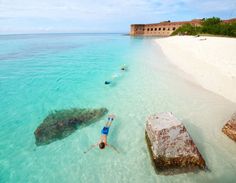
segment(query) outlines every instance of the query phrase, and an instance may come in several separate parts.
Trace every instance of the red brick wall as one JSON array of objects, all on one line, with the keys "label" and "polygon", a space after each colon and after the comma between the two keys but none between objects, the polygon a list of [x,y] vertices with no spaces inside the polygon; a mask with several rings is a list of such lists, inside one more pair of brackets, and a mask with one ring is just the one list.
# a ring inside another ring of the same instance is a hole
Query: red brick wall
[{"label": "red brick wall", "polygon": [[[159,23],[151,24],[132,24],[131,26],[130,35],[135,35],[154,36],[170,36],[174,30],[178,29],[181,26],[188,23],[194,26],[201,26],[201,19],[195,19],[191,21],[173,22],[168,21]],[[236,21],[236,18],[232,19],[226,20],[223,20],[224,23],[230,23]]]}]

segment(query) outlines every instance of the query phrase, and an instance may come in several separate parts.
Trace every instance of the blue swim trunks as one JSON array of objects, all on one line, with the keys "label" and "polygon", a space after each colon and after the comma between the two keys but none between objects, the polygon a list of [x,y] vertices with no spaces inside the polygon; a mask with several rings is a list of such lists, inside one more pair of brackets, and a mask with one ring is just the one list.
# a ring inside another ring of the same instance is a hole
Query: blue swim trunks
[{"label": "blue swim trunks", "polygon": [[103,127],[102,131],[101,129],[101,134],[106,135],[108,135],[109,131],[109,127]]}]

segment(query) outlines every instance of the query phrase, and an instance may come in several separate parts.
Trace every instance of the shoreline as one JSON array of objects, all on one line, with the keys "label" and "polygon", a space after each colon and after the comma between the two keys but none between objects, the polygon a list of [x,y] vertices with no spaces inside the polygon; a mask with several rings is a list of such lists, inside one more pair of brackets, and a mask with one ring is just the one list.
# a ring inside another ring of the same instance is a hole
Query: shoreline
[{"label": "shoreline", "polygon": [[157,39],[155,41],[159,46],[170,62],[176,66],[183,71],[191,76],[191,81],[201,86],[206,89],[219,95],[235,103],[236,103],[236,52],[235,54],[236,46],[236,38],[214,37],[210,37],[204,36],[200,37],[188,36],[174,36],[165,38]]}]

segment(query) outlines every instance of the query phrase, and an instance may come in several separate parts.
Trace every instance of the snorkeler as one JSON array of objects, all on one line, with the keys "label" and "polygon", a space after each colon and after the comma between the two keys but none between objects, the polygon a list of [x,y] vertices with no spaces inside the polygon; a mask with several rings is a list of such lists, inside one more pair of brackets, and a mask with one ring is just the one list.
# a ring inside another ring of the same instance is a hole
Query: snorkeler
[{"label": "snorkeler", "polygon": [[115,117],[116,116],[112,114],[108,116],[108,120],[105,125],[101,131],[100,141],[97,143],[91,146],[88,150],[83,153],[86,153],[90,151],[90,150],[97,146],[102,150],[103,149],[107,146],[107,147],[111,147],[114,150],[119,153],[119,151],[113,146],[107,143],[107,138],[109,131],[109,129]]},{"label": "snorkeler", "polygon": [[127,71],[128,69],[127,65],[125,64],[124,63],[121,67],[122,72],[123,71]]},{"label": "snorkeler", "polygon": [[111,84],[111,81],[105,81],[105,83],[106,85]]},{"label": "snorkeler", "polygon": [[107,80],[103,83],[106,85],[110,85],[111,84],[120,78],[124,75],[124,71],[127,71],[128,69],[127,65],[125,64],[123,64],[120,69],[120,72],[118,73],[116,73],[112,75],[112,79],[108,80]]},{"label": "snorkeler", "polygon": [[111,83],[116,80],[118,80],[116,79],[122,76],[121,74],[113,74],[112,77],[112,79],[108,81],[105,81],[105,85],[113,84]]}]

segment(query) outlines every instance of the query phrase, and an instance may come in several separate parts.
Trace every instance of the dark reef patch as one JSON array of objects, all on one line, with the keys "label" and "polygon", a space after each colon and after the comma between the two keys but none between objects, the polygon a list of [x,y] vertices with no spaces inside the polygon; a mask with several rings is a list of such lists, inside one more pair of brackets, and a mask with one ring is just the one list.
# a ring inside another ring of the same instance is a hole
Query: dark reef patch
[{"label": "dark reef patch", "polygon": [[37,146],[44,145],[48,144],[54,141],[65,138],[71,134],[80,127],[84,127],[87,126],[93,122],[94,122],[100,118],[108,112],[109,111],[105,108],[93,109],[87,109],[74,108],[70,109],[55,111],[49,114],[37,128],[34,133],[36,141],[37,142],[35,142]]}]

